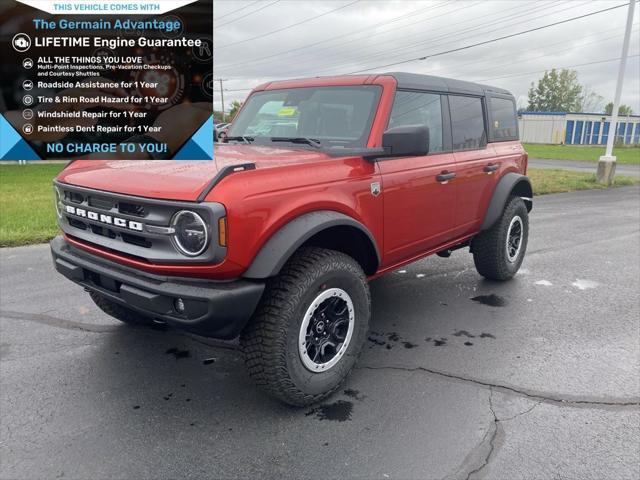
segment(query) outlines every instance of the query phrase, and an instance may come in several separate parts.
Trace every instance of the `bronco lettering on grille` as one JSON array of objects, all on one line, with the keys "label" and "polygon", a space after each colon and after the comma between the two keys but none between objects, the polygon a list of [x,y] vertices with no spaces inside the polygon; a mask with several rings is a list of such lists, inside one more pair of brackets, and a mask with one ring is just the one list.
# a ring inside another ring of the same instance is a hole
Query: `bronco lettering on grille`
[{"label": "bronco lettering on grille", "polygon": [[125,228],[136,231],[143,231],[143,223],[129,220],[95,212],[82,208],[75,207],[70,205],[65,206],[66,213],[79,217],[88,219],[109,225],[114,225],[118,227]]}]

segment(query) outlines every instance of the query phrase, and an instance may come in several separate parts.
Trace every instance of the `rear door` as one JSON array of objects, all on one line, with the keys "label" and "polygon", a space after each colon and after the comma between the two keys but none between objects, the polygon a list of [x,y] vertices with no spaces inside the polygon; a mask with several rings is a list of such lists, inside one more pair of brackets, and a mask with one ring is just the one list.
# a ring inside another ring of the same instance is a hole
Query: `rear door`
[{"label": "rear door", "polygon": [[388,128],[406,125],[428,125],[430,132],[429,154],[425,156],[392,158],[378,161],[382,179],[382,188],[384,203],[384,263],[388,265],[417,256],[449,239],[454,225],[455,199],[455,183],[447,179],[447,174],[453,172],[455,164],[450,148],[448,112],[443,109],[442,94],[427,92],[398,90],[396,94]]},{"label": "rear door", "polygon": [[452,144],[455,161],[457,197],[455,215],[455,237],[475,232],[481,223],[495,185],[496,174],[500,167],[500,162],[496,158],[494,149],[487,141],[488,137],[486,108],[483,96],[459,95],[450,94],[448,98],[451,120]]}]

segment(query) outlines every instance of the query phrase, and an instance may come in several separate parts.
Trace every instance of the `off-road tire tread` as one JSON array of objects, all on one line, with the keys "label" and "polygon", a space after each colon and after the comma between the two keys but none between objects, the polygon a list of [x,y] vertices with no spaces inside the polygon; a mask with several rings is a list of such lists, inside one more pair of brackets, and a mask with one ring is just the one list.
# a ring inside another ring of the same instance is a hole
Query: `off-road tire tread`
[{"label": "off-road tire tread", "polygon": [[[506,235],[506,231],[509,223],[518,209],[524,210],[523,221],[528,227],[527,209],[523,201],[519,196],[510,196],[500,217],[491,228],[478,234],[472,241],[472,250],[475,267],[479,274],[490,280],[504,281],[513,277],[515,274],[508,269],[502,250],[504,247],[504,240],[502,236]],[[523,248],[521,255],[525,253]]]},{"label": "off-road tire tread", "polygon": [[90,292],[90,296],[96,305],[106,314],[124,323],[139,326],[154,326],[155,324],[151,318],[142,315],[132,310],[122,306],[108,299],[96,292]]},{"label": "off-road tire tread", "polygon": [[[304,393],[293,383],[287,371],[287,347],[288,313],[293,312],[299,301],[306,291],[304,286],[313,283],[314,273],[318,271],[327,272],[346,267],[359,277],[366,287],[366,277],[360,266],[355,260],[343,253],[322,248],[306,247],[296,252],[277,276],[269,280],[262,298],[252,319],[241,335],[240,344],[248,374],[258,386],[271,395],[289,404],[296,406],[306,406],[317,402],[329,396],[339,388],[340,383],[329,391],[314,395]],[[370,295],[368,285],[366,289],[368,303],[370,304]],[[355,357],[360,354],[360,345]]]}]

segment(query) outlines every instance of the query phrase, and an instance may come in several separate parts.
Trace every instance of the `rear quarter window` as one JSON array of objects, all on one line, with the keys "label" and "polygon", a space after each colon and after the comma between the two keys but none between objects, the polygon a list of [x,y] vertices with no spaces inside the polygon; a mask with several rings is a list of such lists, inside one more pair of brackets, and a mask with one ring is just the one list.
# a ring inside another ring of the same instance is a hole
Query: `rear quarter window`
[{"label": "rear quarter window", "polygon": [[491,131],[493,140],[515,140],[518,138],[517,127],[517,120],[515,107],[514,103],[511,99],[491,97],[489,102],[491,115]]}]

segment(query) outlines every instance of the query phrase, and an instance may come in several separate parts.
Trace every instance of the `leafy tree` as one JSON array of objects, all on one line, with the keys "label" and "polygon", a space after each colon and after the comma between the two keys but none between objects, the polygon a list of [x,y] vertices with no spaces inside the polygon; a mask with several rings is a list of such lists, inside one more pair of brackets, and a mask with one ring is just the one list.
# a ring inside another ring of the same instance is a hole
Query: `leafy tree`
[{"label": "leafy tree", "polygon": [[226,120],[230,122],[234,120],[235,116],[241,107],[242,107],[243,103],[236,100],[234,100],[231,105],[231,107]]},{"label": "leafy tree", "polygon": [[[625,116],[630,115],[634,112],[633,111],[630,106],[626,105],[619,105],[618,114],[621,116]],[[611,115],[613,110],[613,102],[609,102],[605,107],[605,112],[607,115]]]},{"label": "leafy tree", "polygon": [[546,71],[541,79],[539,79],[536,86],[533,81],[528,93],[528,111],[562,111],[567,112],[578,111],[581,109],[583,97],[583,87],[579,84],[576,70],[563,69],[559,70],[553,69],[550,71]]}]

